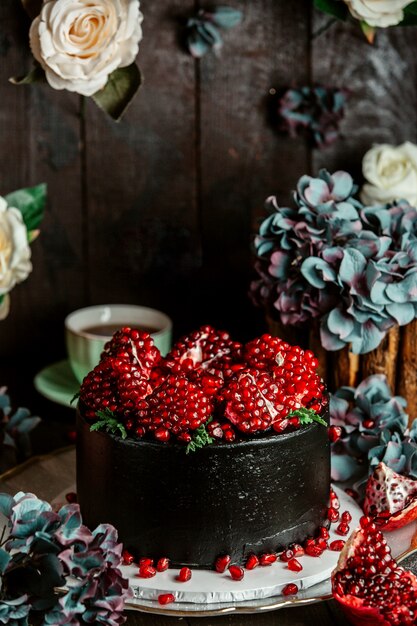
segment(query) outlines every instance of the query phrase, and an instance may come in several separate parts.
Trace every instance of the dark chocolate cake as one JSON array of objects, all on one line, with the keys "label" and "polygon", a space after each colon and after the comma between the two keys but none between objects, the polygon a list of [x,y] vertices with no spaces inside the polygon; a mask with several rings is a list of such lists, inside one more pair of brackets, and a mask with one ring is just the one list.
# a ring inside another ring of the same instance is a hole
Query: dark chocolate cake
[{"label": "dark chocolate cake", "polygon": [[84,520],[91,527],[107,522],[115,526],[124,545],[135,557],[169,558],[172,564],[212,568],[218,555],[227,554],[234,563],[244,564],[249,554],[275,553],[293,543],[298,544],[315,535],[326,519],[330,488],[330,454],[328,434],[328,399],[324,384],[317,373],[317,360],[313,354],[267,334],[244,345],[231,340],[228,334],[206,326],[179,341],[165,359],[161,358],[148,334],[128,328],[120,329],[106,346],[100,362],[82,383],[77,420],[77,492]]}]

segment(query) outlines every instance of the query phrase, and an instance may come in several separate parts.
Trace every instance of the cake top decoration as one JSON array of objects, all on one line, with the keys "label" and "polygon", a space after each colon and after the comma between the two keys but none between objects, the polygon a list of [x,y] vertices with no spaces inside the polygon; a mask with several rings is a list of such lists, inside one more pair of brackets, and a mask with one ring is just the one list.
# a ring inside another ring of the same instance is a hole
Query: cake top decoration
[{"label": "cake top decoration", "polygon": [[120,329],[106,345],[99,364],[84,378],[79,395],[81,412],[91,424],[91,430],[104,430],[122,437],[143,438],[165,443],[171,441],[183,444],[188,454],[217,441],[230,442],[248,437],[288,432],[314,422],[327,426],[326,421],[320,415],[327,405],[327,396],[324,383],[317,372],[318,361],[312,352],[289,344],[278,338],[265,334],[245,344],[234,341],[228,333],[206,325],[179,340],[165,358],[161,356],[148,333],[127,327]]}]

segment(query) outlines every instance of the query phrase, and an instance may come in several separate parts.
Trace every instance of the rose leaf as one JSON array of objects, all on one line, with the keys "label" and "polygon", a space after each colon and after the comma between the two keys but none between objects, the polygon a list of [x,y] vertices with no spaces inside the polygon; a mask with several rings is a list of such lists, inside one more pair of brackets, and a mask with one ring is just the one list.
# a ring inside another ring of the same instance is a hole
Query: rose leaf
[{"label": "rose leaf", "polygon": [[34,187],[17,190],[5,196],[8,206],[16,208],[22,213],[23,220],[29,233],[38,229],[43,218],[46,200],[46,192],[47,188],[45,184],[41,184]]},{"label": "rose leaf", "polygon": [[23,7],[28,14],[31,19],[33,19],[39,15],[41,11],[42,5],[42,0],[21,0]]},{"label": "rose leaf", "polygon": [[142,81],[142,77],[138,67],[134,62],[130,66],[117,69],[110,75],[107,83],[103,89],[95,93],[92,97],[95,103],[111,117],[116,121],[119,121],[141,85]]},{"label": "rose leaf", "polygon": [[333,0],[314,0],[314,6],[318,9],[341,20],[346,20],[348,15],[348,10],[347,6],[343,3]]},{"label": "rose leaf", "polygon": [[29,71],[26,75],[18,77],[12,77],[8,80],[15,85],[20,85],[31,84],[39,82],[45,82],[45,74],[43,69],[38,63],[33,69]]}]

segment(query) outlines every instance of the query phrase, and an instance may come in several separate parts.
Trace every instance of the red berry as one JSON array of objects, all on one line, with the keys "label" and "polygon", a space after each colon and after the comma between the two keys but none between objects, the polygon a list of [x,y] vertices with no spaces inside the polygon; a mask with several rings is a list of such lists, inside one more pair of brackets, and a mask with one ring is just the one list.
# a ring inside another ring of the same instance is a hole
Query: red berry
[{"label": "red berry", "polygon": [[259,561],[258,557],[254,554],[252,554],[248,556],[245,566],[246,569],[251,570],[255,568],[259,565]]},{"label": "red berry", "polygon": [[158,560],[156,567],[157,571],[160,572],[166,571],[169,567],[169,559],[164,557]]},{"label": "red berry", "polygon": [[284,562],[287,562],[294,557],[294,552],[290,549],[288,549],[284,551],[279,555],[280,560]]},{"label": "red berry", "polygon": [[272,563],[276,562],[277,558],[277,555],[273,553],[265,553],[267,554],[262,554],[259,558],[259,562],[261,566],[267,566],[272,565]]},{"label": "red berry", "polygon": [[303,568],[301,564],[297,559],[293,558],[294,559],[290,559],[287,564],[288,569],[289,569],[292,571],[298,572],[302,570]]},{"label": "red berry", "polygon": [[329,546],[329,549],[333,551],[341,551],[343,548],[345,544],[345,541],[341,540],[336,540],[332,542],[331,542]]},{"label": "red berry", "polygon": [[175,596],[172,594],[168,593],[166,594],[162,594],[158,596],[158,600],[159,604],[164,605],[166,605],[175,602]]},{"label": "red berry", "polygon": [[192,573],[190,568],[186,567],[182,567],[179,572],[176,578],[179,582],[186,582],[190,580],[192,576]]},{"label": "red berry", "polygon": [[122,553],[122,558],[124,566],[125,565],[130,565],[134,562],[134,558],[132,554],[131,554],[126,550],[125,549]]},{"label": "red berry", "polygon": [[238,581],[242,580],[244,577],[244,570],[242,567],[235,565],[231,565],[229,568],[229,572],[232,579]]},{"label": "red berry", "polygon": [[331,426],[328,428],[328,432],[329,440],[333,443],[337,442],[341,437],[342,435],[342,428],[338,426]]},{"label": "red berry", "polygon": [[229,565],[231,561],[231,557],[228,555],[222,555],[217,558],[215,564],[215,568],[218,573],[224,573],[229,566]]},{"label": "red berry", "polygon": [[142,578],[150,578],[156,575],[156,569],[150,565],[146,564],[140,565],[139,572],[138,576]]},{"label": "red berry", "polygon": [[290,583],[283,588],[282,593],[286,596],[293,595],[297,594],[299,590],[297,585],[293,583]]}]

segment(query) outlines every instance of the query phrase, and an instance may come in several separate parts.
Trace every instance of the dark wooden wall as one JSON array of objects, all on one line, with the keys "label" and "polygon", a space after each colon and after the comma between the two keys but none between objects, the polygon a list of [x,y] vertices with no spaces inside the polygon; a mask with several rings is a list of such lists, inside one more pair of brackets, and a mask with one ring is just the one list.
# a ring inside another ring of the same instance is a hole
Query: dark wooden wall
[{"label": "dark wooden wall", "polygon": [[[63,319],[68,312],[91,303],[128,302],[158,307],[172,315],[177,335],[206,321],[229,329],[239,338],[245,339],[264,329],[263,314],[253,308],[247,296],[251,273],[250,243],[266,197],[276,192],[281,202],[287,202],[299,176],[321,168],[346,168],[359,176],[361,157],[373,142],[416,141],[417,29],[392,29],[378,34],[375,46],[368,45],[356,24],[338,24],[317,35],[329,18],[313,11],[309,0],[229,0],[244,11],[244,23],[226,34],[221,56],[207,55],[201,62],[195,61],[178,45],[178,20],[199,4],[193,0],[143,0],[144,36],[138,60],[145,75],[145,85],[120,125],[110,122],[89,100],[84,105],[78,96],[43,86],[13,87],[7,79],[31,67],[27,41],[28,21],[17,0],[2,0],[0,7],[0,194],[44,181],[49,185],[49,201],[41,236],[33,247],[34,274],[13,291],[10,318],[0,323],[0,383],[8,384],[23,404],[40,404],[30,385],[34,374],[42,367],[64,356]],[[323,151],[311,150],[303,140],[292,140],[278,135],[267,117],[268,89],[315,82],[348,87],[353,91],[339,143]]]}]

